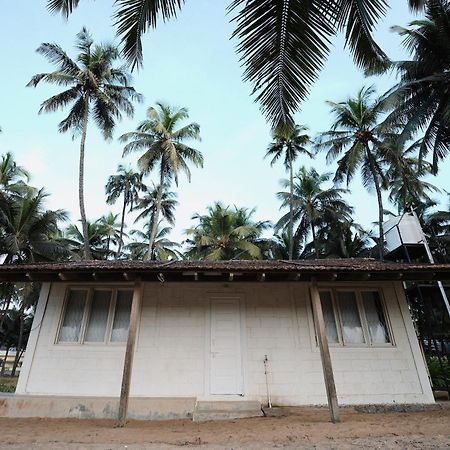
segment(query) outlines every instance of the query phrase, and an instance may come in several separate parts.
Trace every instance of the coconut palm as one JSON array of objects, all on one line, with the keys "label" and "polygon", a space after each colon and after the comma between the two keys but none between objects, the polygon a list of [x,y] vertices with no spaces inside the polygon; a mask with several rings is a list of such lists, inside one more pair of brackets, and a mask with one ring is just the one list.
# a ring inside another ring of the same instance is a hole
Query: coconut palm
[{"label": "coconut palm", "polygon": [[62,210],[53,211],[44,209],[44,202],[47,195],[42,188],[40,191],[27,190],[20,196],[9,197],[0,192],[0,254],[4,256],[4,263],[17,263],[52,260],[67,256],[67,249],[60,242],[52,238],[58,229],[59,224],[67,220],[67,213]]},{"label": "coconut palm", "polygon": [[390,103],[381,98],[374,99],[375,92],[373,87],[361,89],[355,98],[350,98],[343,102],[337,103],[330,101],[328,102],[335,117],[335,121],[329,131],[321,133],[316,140],[317,148],[327,150],[327,161],[330,162],[340,157],[334,180],[341,183],[345,178],[348,185],[357,171],[361,172],[362,180],[365,187],[370,190],[374,188],[376,193],[378,205],[379,247],[379,256],[382,260],[384,254],[383,219],[383,209],[382,188],[388,183],[384,173],[384,149],[383,142],[391,138],[396,128],[395,124],[388,127],[381,120],[383,116],[390,108]]},{"label": "coconut palm", "polygon": [[[388,58],[374,40],[372,34],[377,24],[384,17],[390,0],[318,0],[314,1],[294,0],[231,0],[228,9],[233,15],[232,19],[236,25],[233,36],[239,40],[237,48],[245,67],[244,78],[254,85],[253,91],[265,114],[273,125],[292,122],[292,117],[301,102],[305,100],[311,86],[316,80],[330,52],[333,37],[341,32],[344,36],[345,46],[349,48],[357,67],[373,71],[388,66]],[[131,64],[138,65],[142,60],[142,36],[148,28],[155,28],[160,21],[164,22],[175,17],[185,2],[181,0],[148,1],[144,0],[117,0],[114,18],[118,34],[122,40],[124,54]],[[48,0],[49,10],[61,12],[66,18],[79,4],[81,0]],[[424,8],[425,0],[403,0],[414,9]]]},{"label": "coconut palm", "polygon": [[191,218],[199,223],[186,231],[188,238],[186,242],[188,249],[186,253],[187,258],[214,260],[247,259],[262,259],[263,255],[261,249],[258,245],[258,241],[262,234],[271,224],[267,221],[254,221],[252,217],[255,211],[254,209],[226,207],[219,203],[207,207],[207,213],[203,215],[195,214]]},{"label": "coconut palm", "polygon": [[[280,232],[282,233],[275,234],[269,238],[261,238],[256,241],[256,243],[261,250],[263,255],[263,259],[278,260],[289,260],[290,240],[287,232]],[[302,247],[301,242],[294,235],[293,259],[299,259]]]},{"label": "coconut palm", "polygon": [[397,137],[385,143],[387,150],[385,153],[388,165],[386,176],[389,181],[389,200],[397,206],[398,213],[402,213],[420,204],[426,203],[431,201],[430,193],[438,193],[439,189],[432,184],[423,180],[422,178],[432,173],[432,166],[428,161],[420,160],[417,156],[417,152],[421,145],[422,139],[404,147],[402,138]]},{"label": "coconut palm", "polygon": [[[145,195],[137,200],[135,210],[140,211],[140,212],[136,218],[135,222],[145,219],[148,220],[149,228],[151,231],[155,219],[158,197],[160,190],[158,185],[153,184],[152,188],[147,191]],[[160,216],[172,226],[175,224],[175,209],[178,204],[177,198],[177,194],[166,187],[162,189]]]},{"label": "coconut palm", "polygon": [[149,233],[144,231],[136,230],[131,230],[130,235],[134,237],[134,241],[127,245],[126,249],[129,253],[129,258],[135,260],[149,259],[161,261],[172,260],[177,260],[182,258],[181,245],[171,240],[167,237],[171,230],[171,227],[158,227],[152,255],[148,256],[147,253],[149,248],[148,243]]},{"label": "coconut palm", "polygon": [[99,230],[98,232],[102,237],[107,256],[111,256],[111,245],[119,245],[120,241],[123,236],[123,229],[121,228],[121,224],[118,220],[119,214],[114,214],[110,212],[107,216],[102,216],[96,223],[99,225]]},{"label": "coconut palm", "polygon": [[[351,220],[352,208],[343,200],[342,195],[348,193],[348,190],[336,187],[324,188],[323,184],[331,180],[331,173],[320,174],[313,168],[307,170],[303,165],[294,178],[294,192],[293,196],[294,214],[294,225],[296,229],[293,237],[300,242],[305,242],[310,232],[311,234],[316,258],[320,257],[319,244],[316,234],[316,228],[323,223],[329,223],[333,220]],[[282,191],[277,193],[277,197],[282,203],[280,209],[289,207],[291,196],[289,191]],[[288,228],[290,217],[290,212],[282,216],[275,226],[276,231]],[[289,180],[281,180],[282,187],[289,189],[290,184]]]},{"label": "coconut palm", "polygon": [[[322,258],[342,258],[365,257],[370,256],[369,241],[369,234],[363,230],[360,226],[347,218],[343,220],[338,220],[334,219],[330,221],[326,221],[318,226],[317,237],[319,252]],[[314,245],[313,241],[305,246],[305,249],[302,255],[305,258],[315,257]]]},{"label": "coconut palm", "polygon": [[426,2],[425,19],[411,22],[409,28],[394,27],[394,30],[404,37],[404,46],[412,56],[412,60],[401,61],[394,64],[400,75],[400,81],[389,94],[395,97],[397,106],[392,114],[388,117],[388,121],[400,122],[405,125],[403,135],[404,141],[417,132],[424,132],[420,147],[420,155],[421,159],[431,152],[433,173],[437,173],[439,161],[447,156],[450,146],[450,97],[447,92],[450,79],[450,47],[448,43],[450,39],[450,3],[446,0],[430,0]]},{"label": "coconut palm", "polygon": [[[58,240],[69,249],[72,259],[83,259],[85,253],[84,238],[83,233],[76,224],[71,224],[65,231],[64,235]],[[92,255],[93,259],[106,259],[108,255],[104,245],[105,237],[101,225],[97,222],[92,223],[88,221],[87,223],[88,229],[88,233],[89,253]]]},{"label": "coconut palm", "polygon": [[299,155],[303,154],[312,158],[313,154],[309,151],[307,147],[311,142],[309,135],[307,134],[308,128],[304,126],[297,125],[293,126],[280,126],[275,129],[272,134],[273,138],[273,142],[269,144],[265,157],[272,157],[270,163],[272,167],[280,158],[284,158],[283,164],[289,174],[290,188],[290,203],[289,208],[290,218],[288,228],[289,249],[288,254],[288,259],[292,261],[294,249],[293,228],[293,181],[294,171],[293,164]]},{"label": "coconut palm", "polygon": [[203,167],[203,156],[199,151],[187,145],[185,141],[194,140],[200,141],[200,126],[195,123],[182,124],[189,116],[186,108],[176,109],[162,103],[157,103],[156,107],[150,107],[147,112],[147,119],[140,124],[135,132],[127,133],[121,136],[120,141],[126,144],[124,148],[124,155],[134,151],[144,151],[138,161],[139,167],[143,173],[148,174],[157,166],[159,174],[158,192],[155,207],[155,213],[153,217],[152,227],[150,231],[148,256],[152,254],[154,242],[160,217],[162,200],[164,192],[164,188],[169,187],[173,179],[178,186],[178,176],[180,171],[184,172],[190,182],[191,173],[187,163],[191,163],[197,167]]},{"label": "coconut palm", "polygon": [[0,163],[0,187],[4,192],[13,193],[18,193],[23,192],[26,188],[26,184],[29,180],[30,176],[29,172],[23,167],[18,165],[15,161],[13,157],[12,153],[8,152],[2,156]]},{"label": "coconut palm", "polygon": [[110,138],[114,129],[116,121],[121,119],[123,111],[130,118],[134,111],[132,100],[140,100],[140,95],[129,85],[130,77],[123,67],[113,67],[119,57],[119,52],[116,46],[108,44],[95,45],[89,32],[84,28],[77,34],[76,47],[79,52],[75,60],[70,58],[58,44],[44,43],[36,50],[52,64],[57,66],[56,72],[42,73],[33,76],[28,86],[36,87],[40,82],[44,82],[65,87],[63,91],[49,98],[42,103],[39,112],[52,112],[70,107],[69,113],[66,118],[59,123],[58,128],[61,133],[72,131],[73,135],[80,135],[79,184],[79,203],[84,245],[84,258],[89,259],[93,256],[90,253],[88,231],[84,200],[84,170],[85,146],[89,119],[93,120],[106,139]]},{"label": "coconut palm", "polygon": [[119,197],[123,195],[123,201],[121,217],[120,232],[118,243],[118,248],[116,254],[117,259],[120,256],[123,244],[123,238],[125,222],[126,209],[132,210],[137,199],[140,191],[145,191],[146,187],[142,181],[143,174],[135,172],[131,169],[127,169],[122,165],[118,165],[117,174],[109,176],[105,189],[107,196],[107,204],[115,204]]}]

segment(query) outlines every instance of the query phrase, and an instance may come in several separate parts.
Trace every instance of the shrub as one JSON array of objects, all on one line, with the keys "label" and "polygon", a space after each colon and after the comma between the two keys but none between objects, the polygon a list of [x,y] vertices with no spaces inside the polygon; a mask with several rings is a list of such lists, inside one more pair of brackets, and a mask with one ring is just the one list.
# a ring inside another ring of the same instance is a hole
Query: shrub
[{"label": "shrub", "polygon": [[448,359],[442,358],[439,362],[439,358],[435,356],[430,356],[426,358],[428,367],[432,382],[434,387],[445,387],[450,386],[450,363]]}]

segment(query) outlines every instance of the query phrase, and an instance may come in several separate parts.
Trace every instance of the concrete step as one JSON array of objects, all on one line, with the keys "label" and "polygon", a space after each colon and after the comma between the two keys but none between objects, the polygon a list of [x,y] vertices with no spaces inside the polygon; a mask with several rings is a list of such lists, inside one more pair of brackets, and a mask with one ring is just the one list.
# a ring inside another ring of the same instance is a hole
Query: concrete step
[{"label": "concrete step", "polygon": [[257,417],[262,416],[261,405],[258,401],[197,401],[193,416],[193,420],[196,421],[221,420],[225,420],[242,418]]}]

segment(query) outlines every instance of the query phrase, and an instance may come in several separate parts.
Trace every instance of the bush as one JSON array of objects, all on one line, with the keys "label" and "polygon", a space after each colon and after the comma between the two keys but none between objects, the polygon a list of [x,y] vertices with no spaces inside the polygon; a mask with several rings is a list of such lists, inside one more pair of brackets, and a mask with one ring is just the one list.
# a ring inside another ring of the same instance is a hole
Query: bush
[{"label": "bush", "polygon": [[439,362],[439,358],[434,356],[430,356],[426,358],[429,371],[432,382],[434,387],[446,387],[450,386],[450,364],[449,360],[445,358],[441,358]]},{"label": "bush", "polygon": [[8,384],[0,383],[0,392],[14,393],[15,391],[15,386],[10,384]]}]

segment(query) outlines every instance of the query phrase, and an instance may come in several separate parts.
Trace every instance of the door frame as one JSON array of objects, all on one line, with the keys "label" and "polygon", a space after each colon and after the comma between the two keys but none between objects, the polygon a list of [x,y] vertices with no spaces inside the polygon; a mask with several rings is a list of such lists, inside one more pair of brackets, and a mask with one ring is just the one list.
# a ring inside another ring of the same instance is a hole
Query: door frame
[{"label": "door frame", "polygon": [[[243,292],[239,290],[233,290],[228,293],[221,291],[211,291],[206,293],[205,324],[206,324],[205,341],[205,351],[204,394],[205,398],[218,400],[222,399],[242,399],[246,394],[246,369],[245,365],[247,349],[247,340],[245,323],[245,297]],[[237,300],[240,318],[240,394],[211,394],[211,350],[212,300],[219,299],[234,298]]]}]

